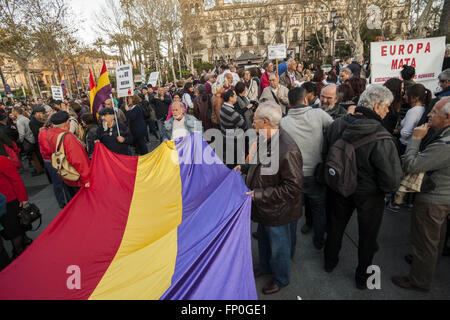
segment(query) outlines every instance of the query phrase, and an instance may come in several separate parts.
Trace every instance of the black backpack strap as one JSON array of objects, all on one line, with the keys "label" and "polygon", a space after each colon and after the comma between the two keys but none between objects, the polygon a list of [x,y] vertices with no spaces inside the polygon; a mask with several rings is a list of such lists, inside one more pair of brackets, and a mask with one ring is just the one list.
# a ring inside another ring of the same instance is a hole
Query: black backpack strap
[{"label": "black backpack strap", "polygon": [[355,150],[358,149],[363,146],[372,142],[374,142],[380,140],[388,139],[392,139],[392,135],[390,133],[386,132],[382,132],[380,133],[376,133],[366,136],[363,138],[356,141],[352,142],[352,146],[353,145]]}]

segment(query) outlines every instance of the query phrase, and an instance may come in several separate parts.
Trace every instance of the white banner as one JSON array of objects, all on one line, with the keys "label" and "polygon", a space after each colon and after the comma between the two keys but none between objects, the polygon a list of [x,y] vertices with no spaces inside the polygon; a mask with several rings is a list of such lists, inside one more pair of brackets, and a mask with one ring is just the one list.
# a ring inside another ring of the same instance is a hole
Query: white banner
[{"label": "white banner", "polygon": [[119,98],[123,97],[132,96],[134,95],[134,83],[132,66],[129,63],[128,65],[124,65],[116,67],[117,93]]},{"label": "white banner", "polygon": [[280,44],[282,45],[278,45],[268,46],[268,58],[269,60],[273,60],[277,59],[279,60],[284,59],[287,57],[287,53],[286,44]]},{"label": "white banner", "polygon": [[371,43],[371,78],[373,84],[382,84],[391,78],[400,78],[400,73],[404,65],[413,66],[416,70],[416,74],[414,81],[421,83],[435,93],[438,84],[436,79],[442,71],[443,62],[445,53],[445,37],[438,37],[432,38],[383,42],[375,42]]},{"label": "white banner", "polygon": [[63,95],[63,91],[61,86],[51,86],[52,97],[54,100],[58,100],[62,101],[64,97]]},{"label": "white banner", "polygon": [[148,81],[149,82],[147,83],[152,85],[152,87],[156,87],[157,86],[157,82],[159,77],[159,72],[152,72],[149,77]]}]

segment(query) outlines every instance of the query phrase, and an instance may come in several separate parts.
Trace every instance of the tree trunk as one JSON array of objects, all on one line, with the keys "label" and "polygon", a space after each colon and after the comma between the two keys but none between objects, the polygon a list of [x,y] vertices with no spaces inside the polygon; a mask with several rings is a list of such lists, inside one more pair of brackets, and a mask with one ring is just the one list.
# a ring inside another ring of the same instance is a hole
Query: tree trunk
[{"label": "tree trunk", "polygon": [[450,17],[450,0],[444,0],[443,10],[442,12],[439,29],[440,31],[440,35],[449,37],[450,35],[450,23],[449,25]]},{"label": "tree trunk", "polygon": [[25,75],[25,79],[27,84],[28,90],[31,91],[33,98],[33,99],[37,97],[36,92],[34,88],[33,81],[32,83],[31,77],[29,73],[28,68],[27,66],[22,66],[22,71],[23,71]]}]

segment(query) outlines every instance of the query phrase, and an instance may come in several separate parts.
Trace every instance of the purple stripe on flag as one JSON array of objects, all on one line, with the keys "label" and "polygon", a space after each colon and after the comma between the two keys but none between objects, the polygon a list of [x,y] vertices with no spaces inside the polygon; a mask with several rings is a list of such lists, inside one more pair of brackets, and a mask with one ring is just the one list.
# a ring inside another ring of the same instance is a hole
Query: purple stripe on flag
[{"label": "purple stripe on flag", "polygon": [[[175,269],[171,286],[160,299],[175,300],[257,300],[253,269],[251,249],[250,226],[251,198],[246,195],[248,189],[239,174],[225,167],[200,135],[192,134],[191,136],[176,141],[176,145],[179,155],[183,205],[182,222],[178,229],[178,250]],[[201,164],[201,155],[208,151],[220,163],[214,164]]]},{"label": "purple stripe on flag", "polygon": [[111,89],[111,85],[106,85],[97,91],[95,96],[94,99],[93,106],[95,111],[97,112],[100,105],[105,101],[109,99],[112,92]]}]

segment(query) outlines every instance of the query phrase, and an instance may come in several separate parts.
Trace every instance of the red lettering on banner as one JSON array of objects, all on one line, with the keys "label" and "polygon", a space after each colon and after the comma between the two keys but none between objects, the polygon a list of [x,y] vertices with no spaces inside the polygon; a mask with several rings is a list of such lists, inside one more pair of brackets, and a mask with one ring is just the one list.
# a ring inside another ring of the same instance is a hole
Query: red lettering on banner
[{"label": "red lettering on banner", "polygon": [[402,45],[399,45],[399,54],[402,54],[403,56],[404,52],[404,47],[406,46]]},{"label": "red lettering on banner", "polygon": [[387,46],[382,46],[381,49],[381,56],[387,56]]},{"label": "red lettering on banner", "polygon": [[419,53],[419,52],[423,47],[423,43],[418,43],[417,48],[417,53]]},{"label": "red lettering on banner", "polygon": [[431,46],[430,42],[428,42],[425,50],[424,53],[428,53],[426,52],[430,53],[431,51]]},{"label": "red lettering on banner", "polygon": [[394,46],[390,46],[390,53],[391,55],[395,55],[396,51],[396,47],[397,47],[395,44]]},{"label": "red lettering on banner", "polygon": [[403,67],[404,65],[403,60],[404,59],[400,59],[399,63],[398,64],[398,69],[404,68]]},{"label": "red lettering on banner", "polygon": [[412,53],[414,48],[413,44],[410,44],[409,46],[408,44],[407,53],[410,54]]},{"label": "red lettering on banner", "polygon": [[416,68],[416,62],[415,58],[412,58],[411,66],[415,68]]},{"label": "red lettering on banner", "polygon": [[393,59],[392,61],[391,70],[395,70],[398,69],[397,67],[398,63],[397,65],[398,60],[397,59]]},{"label": "red lettering on banner", "polygon": [[405,65],[409,65],[409,62],[410,58],[405,58]]}]

